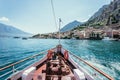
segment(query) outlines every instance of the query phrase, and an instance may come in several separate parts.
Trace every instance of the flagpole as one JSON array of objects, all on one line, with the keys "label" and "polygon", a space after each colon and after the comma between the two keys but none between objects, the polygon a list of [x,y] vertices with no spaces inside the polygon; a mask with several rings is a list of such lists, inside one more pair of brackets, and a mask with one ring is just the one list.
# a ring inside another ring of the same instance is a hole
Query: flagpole
[{"label": "flagpole", "polygon": [[60,43],[60,29],[61,23],[61,19],[59,17],[59,45]]}]

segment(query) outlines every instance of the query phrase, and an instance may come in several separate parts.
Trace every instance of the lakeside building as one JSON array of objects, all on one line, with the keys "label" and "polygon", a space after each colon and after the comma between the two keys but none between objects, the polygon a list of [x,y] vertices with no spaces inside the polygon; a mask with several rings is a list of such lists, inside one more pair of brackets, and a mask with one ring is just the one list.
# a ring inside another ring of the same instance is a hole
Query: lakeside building
[{"label": "lakeside building", "polygon": [[[114,29],[106,27],[107,28],[100,29],[96,29],[92,27],[88,27],[86,28],[82,29],[84,30],[74,30],[65,32],[61,32],[60,34],[60,38],[65,39],[90,39],[91,38],[97,40],[98,38],[98,40],[103,38],[106,37],[112,38],[115,39],[120,39],[120,29]],[[41,34],[34,35],[33,38],[51,38],[58,39],[59,37],[59,36],[58,32],[54,32],[56,33]]]},{"label": "lakeside building", "polygon": [[113,38],[120,39],[120,30],[112,30],[112,36]]}]

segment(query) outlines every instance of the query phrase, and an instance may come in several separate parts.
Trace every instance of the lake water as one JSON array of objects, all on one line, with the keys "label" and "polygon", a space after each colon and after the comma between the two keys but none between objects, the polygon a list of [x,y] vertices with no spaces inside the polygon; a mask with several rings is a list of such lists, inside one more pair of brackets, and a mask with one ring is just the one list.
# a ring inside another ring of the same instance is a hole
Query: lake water
[{"label": "lake water", "polygon": [[[63,47],[69,50],[75,54],[88,61],[95,66],[109,74],[117,80],[120,80],[120,42],[116,41],[104,41],[84,40],[61,40],[61,45],[62,43]],[[20,39],[6,38],[0,38],[0,67],[5,66],[3,65],[9,64],[13,62],[15,62],[19,60],[32,55],[37,53],[54,47],[58,44],[58,40],[56,39],[32,39],[24,40]]]}]

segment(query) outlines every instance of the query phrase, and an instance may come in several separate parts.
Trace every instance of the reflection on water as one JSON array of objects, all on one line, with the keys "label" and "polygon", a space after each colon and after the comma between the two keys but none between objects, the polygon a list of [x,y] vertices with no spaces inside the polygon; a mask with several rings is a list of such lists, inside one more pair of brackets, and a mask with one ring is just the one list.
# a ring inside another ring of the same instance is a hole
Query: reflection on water
[{"label": "reflection on water", "polygon": [[[120,42],[114,41],[101,41],[83,40],[61,40],[61,45],[62,43],[63,47],[69,50],[75,54],[79,56],[88,61],[99,68],[105,71],[114,77],[118,80],[120,79]],[[24,40],[20,39],[6,38],[0,38],[0,66],[11,63],[26,57],[47,49],[53,48],[54,47],[58,44],[58,40],[56,39],[32,39]]]}]

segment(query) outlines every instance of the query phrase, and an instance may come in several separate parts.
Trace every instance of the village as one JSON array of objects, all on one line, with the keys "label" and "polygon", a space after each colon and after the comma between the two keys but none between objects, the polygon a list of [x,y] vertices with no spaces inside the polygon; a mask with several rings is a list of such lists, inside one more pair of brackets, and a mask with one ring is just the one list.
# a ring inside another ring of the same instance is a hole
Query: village
[{"label": "village", "polygon": [[[69,31],[65,32],[61,32],[60,34],[60,38],[63,39],[80,39],[84,40],[82,39],[95,40],[100,40],[104,39],[115,40],[120,40],[120,29],[116,29],[108,28],[107,26],[105,27],[100,29],[96,29],[92,27],[88,27],[81,30],[76,29]],[[40,38],[47,39],[51,38],[54,39],[58,39],[59,37],[59,36],[58,32],[54,32],[56,33],[41,34],[34,35],[32,38]]]}]

